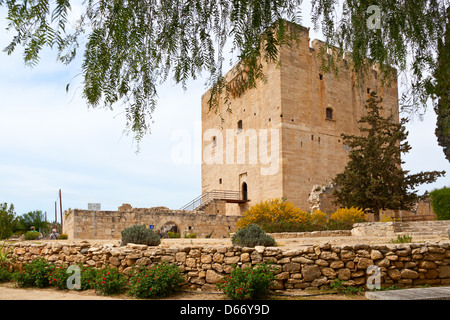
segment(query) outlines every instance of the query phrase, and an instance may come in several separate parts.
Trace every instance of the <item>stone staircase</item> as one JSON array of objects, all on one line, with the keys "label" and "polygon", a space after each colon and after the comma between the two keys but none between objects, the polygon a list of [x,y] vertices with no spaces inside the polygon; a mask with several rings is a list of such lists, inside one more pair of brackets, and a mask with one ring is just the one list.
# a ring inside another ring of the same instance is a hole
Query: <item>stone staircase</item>
[{"label": "stone staircase", "polygon": [[416,238],[420,237],[433,236],[448,237],[448,231],[450,228],[450,220],[443,221],[430,221],[398,222],[394,222],[394,230],[395,234],[409,235]]}]

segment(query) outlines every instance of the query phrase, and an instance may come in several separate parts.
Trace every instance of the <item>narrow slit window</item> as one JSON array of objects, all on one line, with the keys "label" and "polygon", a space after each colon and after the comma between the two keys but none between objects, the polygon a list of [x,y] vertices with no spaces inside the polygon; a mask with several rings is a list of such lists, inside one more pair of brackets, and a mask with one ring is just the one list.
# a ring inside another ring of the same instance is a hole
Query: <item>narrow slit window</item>
[{"label": "narrow slit window", "polygon": [[331,108],[326,108],[326,119],[332,120],[333,118],[333,109]]},{"label": "narrow slit window", "polygon": [[240,120],[237,122],[237,127],[239,133],[243,128],[243,124],[242,120]]}]

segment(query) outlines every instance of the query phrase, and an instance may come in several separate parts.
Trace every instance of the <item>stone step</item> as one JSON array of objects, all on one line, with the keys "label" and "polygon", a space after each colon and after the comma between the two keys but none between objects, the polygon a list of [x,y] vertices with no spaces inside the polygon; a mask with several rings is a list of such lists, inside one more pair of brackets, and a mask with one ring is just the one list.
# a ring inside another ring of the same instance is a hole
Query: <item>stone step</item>
[{"label": "stone step", "polygon": [[423,288],[403,289],[399,290],[377,291],[371,291],[365,293],[365,297],[370,300],[450,300],[450,287],[434,287],[432,288]]}]

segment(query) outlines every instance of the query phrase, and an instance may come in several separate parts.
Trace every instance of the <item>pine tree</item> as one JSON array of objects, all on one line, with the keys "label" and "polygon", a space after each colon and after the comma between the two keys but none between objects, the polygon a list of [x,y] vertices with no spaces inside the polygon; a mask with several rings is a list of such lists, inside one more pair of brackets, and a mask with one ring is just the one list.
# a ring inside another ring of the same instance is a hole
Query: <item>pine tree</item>
[{"label": "pine tree", "polygon": [[401,154],[409,152],[411,148],[406,139],[408,135],[404,125],[407,121],[403,119],[400,123],[395,121],[392,115],[386,118],[382,116],[381,97],[380,100],[375,92],[371,93],[366,105],[367,114],[358,121],[361,125],[359,129],[362,135],[342,135],[344,141],[351,149],[349,156],[349,161],[344,171],[336,176],[333,181],[338,187],[334,194],[336,198],[336,203],[343,206],[351,206],[363,208],[368,212],[373,212],[375,221],[379,221],[380,211],[388,209],[397,210],[409,210],[420,197],[414,189],[417,185],[434,182],[439,177],[444,175],[446,171],[421,172],[417,174],[409,174],[409,171],[402,169]]}]

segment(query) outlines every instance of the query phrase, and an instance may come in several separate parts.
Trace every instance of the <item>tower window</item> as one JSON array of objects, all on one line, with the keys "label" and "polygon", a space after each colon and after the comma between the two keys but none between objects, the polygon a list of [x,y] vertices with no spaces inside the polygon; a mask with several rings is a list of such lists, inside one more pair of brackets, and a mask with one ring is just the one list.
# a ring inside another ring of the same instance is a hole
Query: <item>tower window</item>
[{"label": "tower window", "polygon": [[237,127],[239,133],[243,128],[243,124],[242,120],[240,120],[237,122]]},{"label": "tower window", "polygon": [[320,80],[323,80],[323,76],[324,75],[320,74],[319,75]]},{"label": "tower window", "polygon": [[331,108],[326,108],[326,119],[332,120],[333,118],[333,109]]}]

